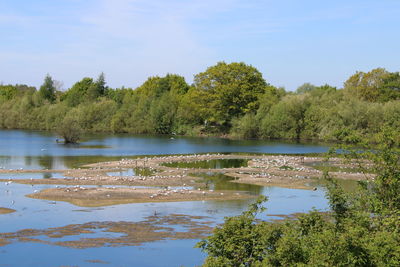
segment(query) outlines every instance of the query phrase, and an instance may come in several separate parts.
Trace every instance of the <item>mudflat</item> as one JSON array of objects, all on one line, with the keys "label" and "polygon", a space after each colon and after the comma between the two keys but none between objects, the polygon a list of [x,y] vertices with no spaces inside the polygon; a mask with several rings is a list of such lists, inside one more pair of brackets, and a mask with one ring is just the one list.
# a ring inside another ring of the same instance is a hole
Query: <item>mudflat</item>
[{"label": "mudflat", "polygon": [[17,210],[6,208],[0,207],[0,214],[6,214],[15,212]]},{"label": "mudflat", "polygon": [[[326,163],[326,159],[322,157],[316,157],[277,155],[203,154],[158,156],[97,163],[87,165],[77,169],[72,169],[63,171],[64,178],[36,179],[0,179],[0,181],[28,184],[53,184],[58,186],[28,195],[29,197],[57,201],[66,201],[79,206],[99,206],[141,202],[195,201],[204,200],[220,200],[237,199],[253,197],[245,192],[235,191],[216,191],[210,190],[206,181],[195,174],[209,172],[222,173],[233,178],[228,182],[302,189],[312,189],[311,182],[321,178],[324,172],[317,167]],[[374,175],[358,171],[359,162],[353,161],[345,161],[339,158],[331,158],[328,165],[336,170],[329,173],[333,178],[357,180],[374,179]],[[182,162],[184,166],[191,166],[187,163],[195,163],[219,160],[232,160],[239,159],[248,163],[240,167],[229,167],[223,168],[218,166],[212,168],[170,167]],[[119,175],[117,173],[132,169],[138,171],[130,175]],[[17,170],[12,173],[32,173],[33,171]],[[87,185],[96,186],[88,189]]]},{"label": "mudflat", "polygon": [[190,201],[213,200],[228,200],[249,198],[254,196],[239,192],[220,191],[206,190],[176,189],[138,188],[86,188],[82,186],[77,187],[57,188],[46,189],[34,194],[27,195],[28,197],[40,199],[45,199],[55,201],[66,201],[78,206],[89,207],[106,206],[111,205],[131,203],[156,202],[169,202]]}]

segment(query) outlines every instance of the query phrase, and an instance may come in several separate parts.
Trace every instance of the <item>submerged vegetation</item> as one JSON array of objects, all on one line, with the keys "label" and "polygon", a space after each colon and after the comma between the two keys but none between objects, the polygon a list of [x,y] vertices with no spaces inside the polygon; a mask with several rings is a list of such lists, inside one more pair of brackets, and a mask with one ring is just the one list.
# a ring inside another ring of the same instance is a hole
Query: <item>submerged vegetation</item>
[{"label": "submerged vegetation", "polygon": [[0,85],[0,129],[31,129],[57,131],[68,142],[76,142],[80,132],[100,132],[228,136],[236,138],[254,138],[315,139],[355,143],[362,137],[376,143],[377,134],[382,127],[388,127],[396,131],[400,131],[400,74],[389,72],[384,69],[375,69],[367,73],[357,72],[346,81],[343,88],[339,89],[328,85],[316,86],[307,83],[301,86],[294,92],[288,92],[281,88],[268,84],[257,69],[243,63],[228,63],[221,62],[194,76],[194,83],[190,86],[183,77],[171,73],[163,77],[151,77],[136,89],[126,88],[111,88],[106,85],[104,74],[100,74],[96,80],[86,77],[64,92],[58,88],[60,83],[47,74],[40,89],[25,85]]},{"label": "submerged vegetation", "polygon": [[325,213],[314,210],[295,219],[287,219],[275,222],[263,221],[260,215],[264,209],[261,202],[266,201],[266,197],[262,197],[245,212],[240,216],[226,218],[224,224],[216,228],[211,236],[196,245],[209,254],[203,266],[400,266],[400,153],[396,151],[394,139],[398,134],[385,130],[379,140],[381,144],[380,150],[365,154],[355,153],[345,154],[359,157],[363,160],[367,159],[372,162],[376,175],[375,179],[360,182],[358,190],[352,193],[346,193],[337,183],[326,174],[328,185],[326,194],[330,205],[330,211]]}]

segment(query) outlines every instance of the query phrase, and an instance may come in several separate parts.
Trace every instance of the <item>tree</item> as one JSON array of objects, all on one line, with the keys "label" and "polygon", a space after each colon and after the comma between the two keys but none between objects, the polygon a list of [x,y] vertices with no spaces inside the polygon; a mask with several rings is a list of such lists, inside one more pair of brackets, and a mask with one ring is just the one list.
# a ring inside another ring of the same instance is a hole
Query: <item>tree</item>
[{"label": "tree", "polygon": [[154,133],[159,134],[170,134],[172,131],[177,105],[174,98],[169,94],[164,94],[164,95],[155,101],[154,101],[150,108],[149,113],[150,117],[149,118],[151,122]]},{"label": "tree", "polygon": [[96,100],[97,98],[105,95],[107,89],[105,80],[105,76],[103,72],[98,76],[98,77],[96,81],[90,85],[88,89],[87,90],[86,95],[89,100]]},{"label": "tree", "polygon": [[53,103],[55,100],[55,93],[56,89],[54,85],[54,82],[52,78],[49,74],[47,74],[44,80],[44,82],[41,86],[39,90],[39,93],[42,98],[47,100],[51,103]]},{"label": "tree", "polygon": [[296,93],[301,94],[309,92],[315,90],[317,87],[314,85],[310,83],[304,83],[304,84],[298,87],[296,91]]},{"label": "tree", "polygon": [[77,82],[65,93],[64,98],[68,105],[72,107],[76,106],[83,102],[87,99],[87,94],[90,89],[95,89],[95,83],[94,83],[92,78],[84,77],[81,81]]},{"label": "tree", "polygon": [[17,95],[18,91],[16,87],[11,85],[0,85],[0,102],[4,100],[5,101],[13,99],[16,95]]},{"label": "tree", "polygon": [[288,95],[282,99],[279,103],[271,107],[269,114],[262,120],[261,132],[264,137],[271,138],[279,138],[294,139],[299,140],[301,137],[301,135],[305,128],[305,120],[306,112],[309,106],[308,94],[303,94],[301,95]]},{"label": "tree", "polygon": [[105,78],[105,74],[102,72],[101,72],[96,81],[96,83],[99,95],[102,96],[105,94],[107,88],[106,85]]},{"label": "tree", "polygon": [[258,70],[252,66],[242,63],[232,63],[228,64],[220,61],[217,65],[210,67],[204,72],[197,74],[194,78],[194,85],[196,89],[205,92],[208,100],[206,105],[212,112],[211,118],[207,118],[208,121],[229,127],[232,118],[238,117],[250,112],[256,112],[259,105],[258,99],[265,91],[267,84]]},{"label": "tree", "polygon": [[373,171],[378,174],[372,184],[371,181],[364,183],[363,182],[364,190],[369,193],[365,195],[370,205],[370,212],[377,214],[382,214],[386,216],[387,214],[400,213],[400,154],[398,148],[400,144],[398,137],[398,132],[388,127],[384,127],[382,131],[379,133],[378,142],[379,140],[378,152],[375,151],[368,153],[367,158],[371,160],[373,164]]},{"label": "tree", "polygon": [[174,74],[168,74],[164,77],[159,77],[157,76],[148,78],[141,86],[137,88],[137,94],[141,96],[154,97],[159,97],[166,93],[171,93],[175,95],[183,95],[189,90],[189,86],[185,81],[184,77]]},{"label": "tree", "polygon": [[378,68],[366,73],[364,72],[357,72],[348,79],[344,84],[344,88],[347,93],[356,97],[360,99],[372,102],[381,101],[381,102],[400,98],[400,75],[398,72],[394,73],[389,72],[383,68]]},{"label": "tree", "polygon": [[207,252],[209,256],[206,261],[206,266],[251,266],[251,264],[262,259],[263,251],[265,248],[263,245],[265,240],[262,237],[261,228],[255,223],[257,214],[263,211],[265,209],[260,205],[268,199],[265,197],[261,196],[256,202],[249,207],[249,210],[244,212],[238,216],[225,218],[225,221],[223,225],[215,228],[213,235],[197,244],[198,247]]},{"label": "tree", "polygon": [[181,123],[192,126],[197,125],[203,125],[208,118],[212,117],[212,112],[207,105],[210,101],[206,92],[198,90],[193,87],[191,87],[187,93],[182,97],[178,110],[178,118]]},{"label": "tree", "polygon": [[247,139],[253,139],[258,137],[259,129],[259,122],[254,114],[249,113],[245,115],[239,119],[239,118],[232,121],[231,135],[234,137],[242,138]]},{"label": "tree", "polygon": [[124,125],[127,131],[135,133],[168,134],[172,133],[174,124],[177,123],[176,116],[178,105],[183,97],[189,89],[189,85],[185,81],[183,77],[173,74],[168,74],[164,77],[151,77],[144,82],[140,87],[128,94],[125,94],[122,109],[129,117],[119,115],[113,119],[113,123],[114,131],[118,130],[117,126]]},{"label": "tree", "polygon": [[74,117],[74,112],[69,112],[64,118],[60,124],[57,128],[57,133],[64,139],[64,143],[67,144],[73,144],[78,143],[82,133],[82,129],[79,124],[78,120]]}]

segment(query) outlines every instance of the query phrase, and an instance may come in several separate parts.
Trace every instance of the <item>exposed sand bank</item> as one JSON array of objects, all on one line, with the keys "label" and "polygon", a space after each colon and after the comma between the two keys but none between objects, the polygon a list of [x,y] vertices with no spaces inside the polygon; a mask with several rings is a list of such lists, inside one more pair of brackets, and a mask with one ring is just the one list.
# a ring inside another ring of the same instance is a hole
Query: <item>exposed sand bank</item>
[{"label": "exposed sand bank", "polygon": [[40,192],[28,195],[27,196],[32,198],[45,199],[55,201],[66,201],[78,206],[91,207],[102,206],[131,203],[156,202],[168,202],[189,201],[212,200],[224,200],[241,199],[253,197],[253,196],[237,192],[226,192],[208,190],[174,189],[133,188],[87,188],[81,186],[77,187],[59,188],[45,189]]},{"label": "exposed sand bank", "polygon": [[0,207],[0,214],[6,214],[15,212],[17,210],[6,208]]},{"label": "exposed sand bank", "polygon": [[[208,217],[184,215],[180,214],[172,214],[165,216],[150,216],[139,222],[114,222],[110,221],[102,222],[90,222],[82,224],[73,224],[59,227],[44,229],[26,229],[10,233],[0,233],[0,247],[14,242],[30,242],[61,246],[82,249],[86,248],[103,247],[138,246],[145,242],[150,242],[169,239],[198,239],[203,238],[210,234],[212,230],[211,223]],[[63,240],[74,236],[79,237],[82,233],[86,236],[72,241]],[[176,225],[182,226],[182,231],[174,230]]]},{"label": "exposed sand bank", "polygon": [[[124,159],[118,161],[102,162],[87,165],[82,168],[65,170],[61,173],[67,178],[33,179],[0,179],[7,183],[13,182],[27,184],[51,184],[75,186],[74,188],[55,188],[28,195],[29,197],[60,201],[66,201],[81,206],[97,206],[139,202],[179,201],[222,199],[233,199],[246,197],[243,192],[214,192],[206,190],[207,186],[204,179],[190,175],[209,171],[223,173],[234,178],[231,182],[267,186],[273,186],[302,189],[312,189],[311,182],[322,177],[323,172],[311,166],[324,163],[325,159],[321,157],[289,156],[283,155],[239,155],[231,154],[227,155],[219,154],[192,154],[194,155],[157,156],[148,158]],[[185,168],[167,167],[162,164],[177,162],[192,162],[216,159],[242,159],[248,161],[248,167],[215,169]],[[373,179],[374,175],[357,172],[348,172],[344,170],[354,169],[358,166],[356,162],[346,162],[338,158],[330,158],[329,164],[342,172],[330,172],[331,176],[335,178],[356,180]],[[158,195],[160,189],[155,189],[132,188],[135,186],[193,187],[190,193],[174,192],[170,189],[167,195]],[[139,168],[148,170],[149,175],[111,176],[109,172],[119,172],[130,168],[135,169]],[[131,186],[131,188],[101,188],[79,189],[85,185]],[[42,170],[18,170],[13,172],[24,173],[43,172]]]}]

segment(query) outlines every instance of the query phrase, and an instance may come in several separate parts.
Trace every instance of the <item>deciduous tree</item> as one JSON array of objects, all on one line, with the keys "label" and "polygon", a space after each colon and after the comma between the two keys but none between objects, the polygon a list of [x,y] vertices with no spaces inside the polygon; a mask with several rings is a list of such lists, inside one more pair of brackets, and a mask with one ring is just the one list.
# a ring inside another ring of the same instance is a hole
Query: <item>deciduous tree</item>
[{"label": "deciduous tree", "polygon": [[43,99],[45,99],[52,103],[55,101],[55,93],[56,89],[54,85],[54,82],[52,78],[49,74],[47,74],[44,80],[44,82],[41,86],[39,90],[39,93]]}]

